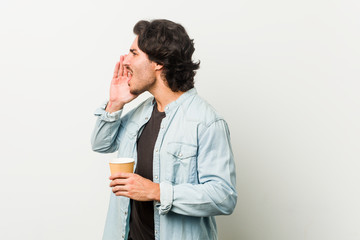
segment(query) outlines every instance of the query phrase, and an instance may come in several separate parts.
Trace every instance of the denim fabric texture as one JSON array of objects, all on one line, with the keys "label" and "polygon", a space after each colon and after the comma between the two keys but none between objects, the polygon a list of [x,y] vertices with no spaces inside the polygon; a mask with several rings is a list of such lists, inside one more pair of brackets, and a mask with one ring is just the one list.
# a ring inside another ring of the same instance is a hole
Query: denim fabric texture
[{"label": "denim fabric texture", "polygon": [[[162,121],[158,137],[155,144],[153,155],[153,182],[160,184],[160,202],[154,202],[155,239],[168,240],[210,240],[217,239],[217,230],[214,216],[232,214],[237,201],[235,167],[233,153],[231,147],[229,130],[227,124],[206,101],[201,98],[194,88],[183,94],[175,101],[167,105],[165,109],[166,116]],[[106,103],[95,111],[97,119],[91,140],[93,150],[102,153],[109,153],[118,151],[118,157],[131,157],[135,159],[135,168],[137,161],[137,154],[136,143],[144,126],[150,118],[155,101],[152,96],[134,109],[122,116],[122,110],[112,113],[105,112]],[[102,240],[119,240],[126,239],[129,231],[129,198],[116,196],[111,190],[110,201]]]}]

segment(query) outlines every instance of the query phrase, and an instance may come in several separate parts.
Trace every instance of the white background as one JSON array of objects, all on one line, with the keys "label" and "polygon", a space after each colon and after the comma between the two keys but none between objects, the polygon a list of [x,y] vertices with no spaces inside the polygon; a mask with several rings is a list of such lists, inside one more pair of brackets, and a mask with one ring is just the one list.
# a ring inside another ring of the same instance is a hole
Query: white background
[{"label": "white background", "polygon": [[17,239],[51,240],[64,239],[101,239],[110,194],[108,160],[114,156],[95,153],[90,150],[90,135],[95,122],[93,111],[107,98],[114,65],[120,55],[127,52],[134,38],[132,27],[140,19],[167,18],[183,24],[191,37],[195,39],[195,59],[201,59],[201,67],[196,77],[196,86],[199,94],[209,101],[229,123],[237,170],[238,205],[232,215],[218,218],[219,239],[264,240],[360,240],[360,112],[360,70],[360,1],[320,0],[291,1],[287,0],[217,1],[89,1],[1,0],[0,7],[0,118],[0,160],[0,239],[8,240]]}]

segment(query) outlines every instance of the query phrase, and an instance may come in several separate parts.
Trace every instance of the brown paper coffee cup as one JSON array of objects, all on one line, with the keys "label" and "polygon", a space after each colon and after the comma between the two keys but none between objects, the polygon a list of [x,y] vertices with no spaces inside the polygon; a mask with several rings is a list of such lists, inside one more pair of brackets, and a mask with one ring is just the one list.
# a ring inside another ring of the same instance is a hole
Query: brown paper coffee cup
[{"label": "brown paper coffee cup", "polygon": [[115,173],[122,172],[133,173],[134,163],[134,159],[130,158],[116,158],[114,159],[109,162],[111,175],[114,175]]}]

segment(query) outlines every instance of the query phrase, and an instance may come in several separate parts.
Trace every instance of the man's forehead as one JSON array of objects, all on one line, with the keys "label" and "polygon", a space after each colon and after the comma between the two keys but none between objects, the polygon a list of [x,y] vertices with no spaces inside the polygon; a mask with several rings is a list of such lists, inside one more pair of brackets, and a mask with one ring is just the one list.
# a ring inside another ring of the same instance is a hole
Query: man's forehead
[{"label": "man's forehead", "polygon": [[138,49],[138,43],[137,45],[138,41],[138,37],[136,37],[133,42],[130,48],[133,49],[139,50]]}]

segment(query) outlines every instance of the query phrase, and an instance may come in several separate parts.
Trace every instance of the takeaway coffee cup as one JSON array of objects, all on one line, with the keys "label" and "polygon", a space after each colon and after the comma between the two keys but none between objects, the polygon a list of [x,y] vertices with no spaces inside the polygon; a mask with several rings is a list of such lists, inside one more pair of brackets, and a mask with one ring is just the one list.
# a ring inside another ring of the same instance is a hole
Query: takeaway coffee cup
[{"label": "takeaway coffee cup", "polygon": [[116,174],[114,173],[122,172],[133,173],[134,163],[134,159],[132,158],[114,158],[116,159],[112,159],[109,164],[110,166],[111,175]]}]

